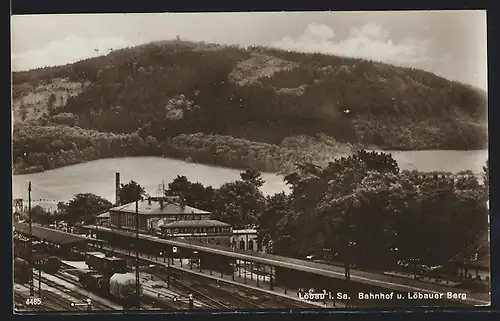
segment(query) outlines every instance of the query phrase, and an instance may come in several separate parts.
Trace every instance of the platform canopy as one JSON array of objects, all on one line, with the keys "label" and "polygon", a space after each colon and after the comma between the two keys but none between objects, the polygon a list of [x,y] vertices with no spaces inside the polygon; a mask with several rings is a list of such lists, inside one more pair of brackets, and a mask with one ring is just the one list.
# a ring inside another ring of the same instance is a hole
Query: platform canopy
[{"label": "platform canopy", "polygon": [[[61,245],[88,243],[88,239],[84,237],[64,232],[57,230],[36,225],[32,225],[32,233],[33,237],[40,240],[44,240],[51,243]],[[13,224],[14,226],[14,231],[25,236],[29,236],[29,225],[26,223],[20,223],[18,222]]]}]

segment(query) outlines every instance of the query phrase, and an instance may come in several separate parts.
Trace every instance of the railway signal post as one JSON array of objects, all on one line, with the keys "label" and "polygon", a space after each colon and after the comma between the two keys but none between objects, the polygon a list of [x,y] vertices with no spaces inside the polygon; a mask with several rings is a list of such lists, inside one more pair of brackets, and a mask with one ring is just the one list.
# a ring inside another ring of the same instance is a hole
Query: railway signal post
[{"label": "railway signal post", "polygon": [[71,302],[71,306],[73,307],[78,306],[85,306],[87,307],[87,311],[92,311],[92,300],[89,298],[88,298],[85,303],[79,303]]},{"label": "railway signal post", "polygon": [[170,255],[168,255],[167,262],[167,288],[170,288],[170,271],[171,273],[170,268]]},{"label": "railway signal post", "polygon": [[38,283],[39,291],[39,295],[40,299],[42,297],[41,282],[41,271],[42,265],[41,267],[42,263],[40,262],[38,262],[39,266],[38,267],[38,276],[39,280],[38,278],[39,284]]},{"label": "railway signal post", "polygon": [[188,302],[189,306],[189,309],[193,309],[194,307],[194,296],[191,294],[189,294],[187,298],[178,297],[174,297],[173,300],[175,302]]}]

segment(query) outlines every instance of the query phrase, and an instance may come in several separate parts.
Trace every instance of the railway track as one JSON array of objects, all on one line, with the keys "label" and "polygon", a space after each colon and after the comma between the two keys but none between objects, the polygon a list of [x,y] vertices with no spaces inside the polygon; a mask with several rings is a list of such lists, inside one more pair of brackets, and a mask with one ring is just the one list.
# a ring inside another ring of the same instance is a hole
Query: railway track
[{"label": "railway track", "polygon": [[[89,297],[74,290],[68,288],[58,283],[48,279],[42,276],[41,282],[47,286],[55,289],[66,294],[75,300],[69,300],[61,297],[61,296],[50,291],[44,291],[43,294],[56,300],[60,305],[66,309],[68,306],[68,304],[71,311],[87,310],[87,306],[77,305],[72,306],[72,303],[80,304],[85,303]],[[92,300],[92,309],[103,310],[108,310],[112,309],[109,306],[95,300]],[[62,277],[58,274],[57,277],[68,283],[78,286],[80,285],[71,280],[71,281],[67,278]],[[38,276],[36,276],[36,280],[38,281]]]},{"label": "railway track", "polygon": [[247,296],[251,296],[253,300],[259,303],[262,307],[267,308],[282,308],[280,309],[287,308],[317,308],[317,306],[311,305],[306,302],[302,302],[291,299],[286,298],[277,296],[269,295],[263,292],[251,289],[246,290]]},{"label": "railway track", "polygon": [[31,296],[25,295],[18,292],[14,292],[14,302],[17,302],[15,309],[16,310],[20,312],[53,312],[58,310],[48,305],[41,305],[37,306],[27,305],[26,303],[27,299]]},{"label": "railway track", "polygon": [[[303,302],[278,296],[274,296],[261,291],[255,290],[241,286],[225,284],[225,282],[223,287],[216,287],[206,283],[198,282],[194,282],[190,285],[187,284],[188,280],[181,282],[171,277],[171,284],[185,294],[191,293],[200,300],[207,304],[208,307],[215,309],[229,309],[240,308],[251,309],[274,308],[317,308],[317,306]],[[161,271],[154,275],[158,277],[166,278],[166,273],[165,268],[159,265]],[[115,254],[116,252],[108,249],[100,249],[100,251],[107,251]],[[141,262],[149,262],[147,259],[141,258]],[[121,255],[126,257],[128,255],[117,252]],[[232,286],[233,290],[225,289]],[[219,297],[223,299],[213,299]]]},{"label": "railway track", "polygon": [[[66,295],[70,297],[75,298],[73,293],[69,294],[70,289],[69,289],[43,277],[41,279],[41,283],[45,285],[45,286],[49,288],[42,291],[42,297],[46,299],[56,303],[62,310],[58,311],[78,311],[85,310],[85,308],[81,306],[77,305],[74,306],[71,304],[79,301],[77,299],[73,300],[64,298],[59,294],[53,292],[55,291],[51,291],[50,288],[54,289],[60,292],[62,292]],[[38,282],[40,276],[33,276],[35,282]]]},{"label": "railway track", "polygon": [[[40,312],[47,311],[66,311],[66,305],[59,297],[48,291],[44,291],[42,296],[40,305],[33,305],[29,306],[25,305],[26,299],[30,298],[30,296],[25,294],[17,293],[17,298],[23,298],[23,305],[27,310],[32,311]],[[23,285],[20,286],[25,288],[25,290],[30,291],[27,287]]]},{"label": "railway track", "polygon": [[[166,300],[159,300],[156,298],[148,297],[144,297],[141,301],[141,309],[152,310],[176,310],[176,305],[171,303]],[[76,270],[71,266],[63,263],[63,265],[69,269],[63,269],[56,274],[56,276],[64,281],[73,285],[79,288],[82,288],[82,284],[77,280],[78,276],[77,270]],[[108,304],[101,302],[97,300],[93,300],[94,304],[98,302],[97,306],[104,310],[121,310],[121,308],[114,307]],[[104,298],[97,294],[93,292],[90,293],[94,296],[102,300],[108,301],[116,305],[122,304],[115,299],[117,298],[109,297]],[[146,286],[152,293],[158,294],[159,291],[150,287]],[[160,293],[160,295],[165,297],[168,296],[164,293]],[[83,290],[88,291],[84,287]]]},{"label": "railway track", "polygon": [[230,308],[243,309],[259,309],[263,307],[259,304],[248,299],[242,296],[237,293],[226,290],[209,284],[197,282],[193,282],[191,287],[196,289],[208,295],[212,295],[217,298],[226,306]]},{"label": "railway track", "polygon": [[208,308],[217,309],[230,309],[231,307],[224,303],[217,300],[213,299],[213,297],[204,292],[194,288],[184,283],[174,279],[171,279],[171,284],[176,288],[180,290],[185,295],[192,294],[199,300],[206,304]]},{"label": "railway track", "polygon": [[[81,290],[84,290],[79,282],[74,280],[60,272],[59,272],[55,274],[55,276],[60,279],[67,283],[69,283]],[[91,298],[93,303],[93,308],[97,308],[99,310],[117,310],[112,306],[107,304]],[[83,294],[76,291],[72,291],[72,296],[82,301],[83,302],[85,302],[89,297]]]}]

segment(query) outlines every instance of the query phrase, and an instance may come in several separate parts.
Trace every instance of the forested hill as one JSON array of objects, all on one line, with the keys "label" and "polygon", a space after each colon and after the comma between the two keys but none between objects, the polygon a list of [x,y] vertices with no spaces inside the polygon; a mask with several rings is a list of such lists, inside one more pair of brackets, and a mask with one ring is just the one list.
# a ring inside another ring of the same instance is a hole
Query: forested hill
[{"label": "forested hill", "polygon": [[201,162],[234,167],[251,167],[268,171],[286,171],[294,161],[324,162],[337,154],[349,153],[353,148],[367,146],[385,149],[481,149],[487,146],[487,102],[486,93],[466,85],[450,81],[425,71],[398,67],[371,61],[327,55],[299,53],[260,47],[243,48],[175,40],[160,42],[110,52],[106,55],[59,67],[47,68],[13,74],[14,114],[15,118],[14,145],[15,166],[19,171],[47,169],[101,157],[136,155],[160,155],[186,158]]}]

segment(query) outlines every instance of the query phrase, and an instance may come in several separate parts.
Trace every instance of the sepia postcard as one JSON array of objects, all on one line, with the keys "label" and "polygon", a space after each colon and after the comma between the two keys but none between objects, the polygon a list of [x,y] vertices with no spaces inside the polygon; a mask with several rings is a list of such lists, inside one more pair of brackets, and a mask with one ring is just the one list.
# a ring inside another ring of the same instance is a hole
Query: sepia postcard
[{"label": "sepia postcard", "polygon": [[12,16],[12,63],[13,309],[16,314],[63,312],[158,311],[162,312],[293,309],[339,310],[365,308],[469,307],[490,306],[491,288],[490,263],[486,11],[297,12],[29,15]]}]

